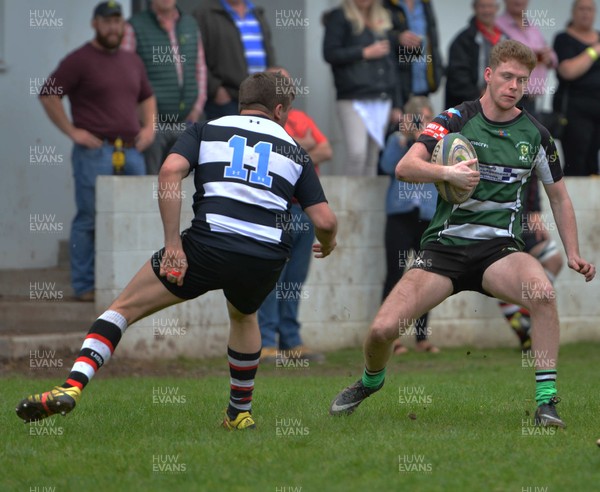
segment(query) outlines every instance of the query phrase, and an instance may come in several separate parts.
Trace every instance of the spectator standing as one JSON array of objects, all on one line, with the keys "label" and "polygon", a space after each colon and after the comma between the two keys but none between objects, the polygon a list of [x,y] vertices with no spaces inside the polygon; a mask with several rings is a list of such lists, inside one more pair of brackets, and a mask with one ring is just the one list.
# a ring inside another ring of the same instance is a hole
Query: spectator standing
[{"label": "spectator standing", "polygon": [[402,101],[407,101],[412,95],[428,95],[436,91],[439,87],[443,73],[443,69],[439,45],[439,40],[436,19],[431,0],[384,0],[384,5],[391,13],[399,44],[398,56],[402,94]]},{"label": "spectator standing", "polygon": [[559,62],[558,68],[559,88],[554,100],[554,111],[561,111],[561,107],[566,107],[567,123],[562,141],[565,158],[565,175],[584,176],[599,173],[598,156],[600,141],[600,64],[600,35],[594,28],[596,6],[594,0],[578,0],[573,3],[571,20],[566,31],[558,34],[555,39],[554,46]]},{"label": "spectator standing", "polygon": [[[71,279],[76,298],[82,301],[94,301],[95,184],[97,176],[114,174],[143,175],[145,171],[143,152],[154,140],[153,122],[156,111],[156,102],[142,62],[138,56],[119,49],[125,27],[120,4],[112,1],[98,4],[94,10],[92,25],[95,31],[95,38],[64,58],[42,89],[40,100],[51,121],[74,142],[72,160],[77,212],[71,227],[70,244]],[[61,97],[69,96],[71,111],[71,122],[65,112]],[[137,116],[141,115],[142,127]]]},{"label": "spectator standing", "polygon": [[275,51],[272,43],[270,30],[263,9],[254,5],[250,0],[207,0],[193,13],[200,27],[204,44],[208,74],[208,99],[205,109],[206,118],[211,119],[222,116],[238,114],[239,84],[250,74],[263,71],[275,64]]},{"label": "spectator standing", "polygon": [[[413,96],[405,106],[401,130],[389,136],[380,161],[381,170],[391,178],[386,197],[386,211],[385,244],[387,269],[382,301],[386,298],[402,276],[407,266],[408,256],[411,248],[417,257],[420,249],[420,242],[422,235],[429,225],[435,211],[437,196],[437,191],[433,183],[405,183],[395,179],[395,168],[408,149],[418,138],[425,127],[433,118],[433,110],[427,96]],[[417,351],[436,353],[440,350],[427,340],[427,330],[428,312],[414,321]],[[399,355],[409,351],[398,338],[393,345],[394,354]]]},{"label": "spectator standing", "polygon": [[202,40],[195,20],[178,9],[176,0],[152,0],[148,10],[135,14],[126,25],[122,47],[128,51],[135,52],[142,58],[157,100],[158,113],[155,122],[156,137],[154,143],[145,151],[146,165],[148,174],[157,174],[162,163],[180,134],[185,130],[186,125],[198,121],[203,112],[206,99],[206,67]]},{"label": "spectator standing", "polygon": [[505,0],[505,12],[497,18],[496,24],[506,35],[510,39],[518,41],[533,50],[537,57],[537,65],[531,73],[528,85],[519,106],[535,115],[539,97],[546,93],[548,70],[558,67],[558,60],[556,54],[552,48],[548,45],[535,21],[528,18],[528,0]]},{"label": "spectator standing", "polygon": [[484,69],[487,65],[492,47],[502,40],[507,38],[495,24],[495,20],[499,7],[498,0],[473,0],[474,15],[469,22],[469,26],[458,34],[450,45],[446,81],[446,89],[445,108],[454,107],[462,102],[477,99],[485,92],[486,86],[483,75]]},{"label": "spectator standing", "polygon": [[[264,301],[257,313],[262,341],[261,361],[268,361],[285,358],[324,361],[323,354],[311,350],[304,345],[300,333],[301,325],[298,319],[298,313],[300,302],[304,295],[302,288],[308,274],[314,238],[314,226],[295,198],[290,208],[288,225],[292,241],[290,256],[273,290]],[[333,152],[328,140],[309,116],[301,110],[293,108],[289,111],[287,121],[284,128],[291,137],[304,149],[311,159],[318,175],[320,164],[331,159]],[[272,67],[268,72],[281,72],[285,79],[291,81],[290,74],[284,68]],[[294,90],[290,84],[289,89]]]},{"label": "spectator standing", "polygon": [[325,13],[323,17],[325,32],[323,47],[324,60],[331,65],[337,94],[337,110],[341,121],[347,152],[345,175],[354,176],[376,176],[379,152],[385,145],[385,133],[392,114],[392,108],[400,108],[400,94],[397,73],[396,43],[389,12],[382,7],[381,0],[344,0],[339,7]]}]

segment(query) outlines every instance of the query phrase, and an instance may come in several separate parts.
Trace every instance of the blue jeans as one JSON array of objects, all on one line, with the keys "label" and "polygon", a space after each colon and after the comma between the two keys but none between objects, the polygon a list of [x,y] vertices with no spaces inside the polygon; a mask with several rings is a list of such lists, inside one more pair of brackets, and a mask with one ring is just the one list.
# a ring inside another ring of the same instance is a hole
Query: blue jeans
[{"label": "blue jeans", "polygon": [[[72,286],[77,296],[94,290],[95,225],[95,188],[97,175],[113,175],[112,157],[113,146],[106,143],[101,147],[93,150],[75,143],[72,154],[73,174],[75,189],[75,198],[77,211],[72,223],[70,239],[70,257]],[[126,164],[124,170],[124,175],[145,175],[145,165],[143,157],[135,148],[124,149]]]},{"label": "blue jeans", "polygon": [[[297,318],[300,300],[305,296],[302,286],[307,276],[312,252],[312,246],[314,239],[314,228],[311,222],[298,204],[293,204],[290,211],[292,218],[290,229],[292,236],[292,241],[291,257],[284,268],[274,290],[267,297],[258,311],[258,319],[262,340],[262,347],[278,347],[283,350],[290,349],[302,344],[300,333],[300,324]],[[277,335],[279,335],[279,341],[277,344]]]}]

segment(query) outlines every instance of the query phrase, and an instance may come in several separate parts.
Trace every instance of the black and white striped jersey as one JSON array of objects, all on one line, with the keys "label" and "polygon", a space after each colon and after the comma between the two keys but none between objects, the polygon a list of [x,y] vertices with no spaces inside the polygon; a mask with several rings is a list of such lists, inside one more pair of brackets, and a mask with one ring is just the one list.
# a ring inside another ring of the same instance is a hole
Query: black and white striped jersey
[{"label": "black and white striped jersey", "polygon": [[194,219],[188,233],[193,238],[205,245],[267,259],[276,259],[288,257],[291,246],[289,209],[294,196],[303,208],[326,201],[322,187],[309,156],[280,125],[265,117],[258,116],[236,115],[192,125],[182,134],[170,152],[179,154],[187,159],[194,174],[195,192],[193,200]]}]

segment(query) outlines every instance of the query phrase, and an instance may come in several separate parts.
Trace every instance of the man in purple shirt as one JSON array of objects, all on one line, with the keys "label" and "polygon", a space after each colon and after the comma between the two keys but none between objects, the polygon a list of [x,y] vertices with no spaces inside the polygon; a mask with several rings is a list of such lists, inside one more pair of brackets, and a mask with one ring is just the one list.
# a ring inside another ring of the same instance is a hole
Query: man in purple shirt
[{"label": "man in purple shirt", "polygon": [[[72,224],[70,242],[71,280],[76,297],[83,301],[94,301],[94,270],[95,184],[97,176],[114,174],[137,175],[145,174],[145,164],[141,152],[151,144],[154,138],[153,123],[156,107],[156,102],[142,62],[137,55],[119,49],[124,30],[124,23],[120,5],[114,1],[98,3],[91,23],[97,35],[94,39],[65,57],[46,82],[40,93],[40,100],[51,121],[74,142],[72,157],[77,212]],[[65,94],[69,97],[71,108],[71,121],[67,116],[61,99]],[[140,127],[138,113],[143,121]]]},{"label": "man in purple shirt", "polygon": [[556,68],[558,64],[557,55],[544,39],[539,26],[543,26],[548,19],[537,18],[533,19],[529,18],[527,9],[529,0],[505,0],[505,12],[496,19],[496,24],[508,38],[518,41],[533,50],[537,57],[537,65],[531,73],[528,86],[520,103],[528,112],[536,112],[536,101],[539,96],[545,94],[548,74],[548,70]]}]

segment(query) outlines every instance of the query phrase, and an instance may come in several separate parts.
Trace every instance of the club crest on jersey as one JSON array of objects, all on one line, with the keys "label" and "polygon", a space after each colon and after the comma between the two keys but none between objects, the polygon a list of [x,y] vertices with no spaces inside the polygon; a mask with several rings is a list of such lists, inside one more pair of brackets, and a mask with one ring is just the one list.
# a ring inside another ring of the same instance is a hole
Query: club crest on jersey
[{"label": "club crest on jersey", "polygon": [[518,157],[519,161],[527,163],[531,162],[531,145],[529,142],[521,141],[516,144],[516,148],[518,153]]}]

